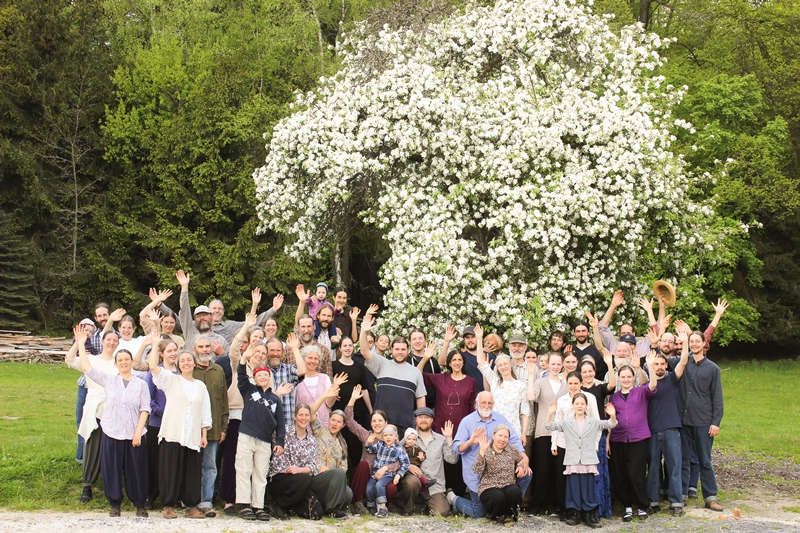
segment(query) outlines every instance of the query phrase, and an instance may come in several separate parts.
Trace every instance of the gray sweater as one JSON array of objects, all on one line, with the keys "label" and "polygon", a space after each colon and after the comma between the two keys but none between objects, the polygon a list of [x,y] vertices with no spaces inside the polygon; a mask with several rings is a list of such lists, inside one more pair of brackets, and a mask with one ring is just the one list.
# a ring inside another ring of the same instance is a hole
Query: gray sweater
[{"label": "gray sweater", "polygon": [[618,424],[609,420],[601,420],[591,417],[585,417],[583,430],[581,432],[573,414],[561,421],[556,421],[546,424],[547,431],[560,431],[564,433],[566,448],[564,462],[565,466],[581,464],[586,465],[599,464],[596,445],[598,431],[614,428]]}]

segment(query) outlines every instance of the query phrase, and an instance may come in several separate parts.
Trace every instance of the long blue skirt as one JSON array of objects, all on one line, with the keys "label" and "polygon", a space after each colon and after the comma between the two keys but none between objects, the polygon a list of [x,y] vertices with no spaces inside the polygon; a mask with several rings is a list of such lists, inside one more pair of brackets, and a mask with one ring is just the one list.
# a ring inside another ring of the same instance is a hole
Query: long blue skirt
[{"label": "long blue skirt", "polygon": [[607,518],[612,516],[611,490],[608,460],[606,453],[606,442],[607,434],[602,434],[599,444],[598,457],[599,461],[597,468],[599,473],[595,478],[595,494],[598,507],[597,512],[598,516]]}]

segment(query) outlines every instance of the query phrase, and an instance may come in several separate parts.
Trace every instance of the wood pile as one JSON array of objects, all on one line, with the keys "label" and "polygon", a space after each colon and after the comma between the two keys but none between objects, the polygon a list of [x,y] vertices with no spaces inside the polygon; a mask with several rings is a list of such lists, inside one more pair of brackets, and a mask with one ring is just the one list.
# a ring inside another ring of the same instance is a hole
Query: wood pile
[{"label": "wood pile", "polygon": [[40,363],[51,364],[63,362],[73,340],[63,337],[48,338],[31,335],[27,332],[20,332],[0,330],[0,362],[26,362],[31,364]]}]

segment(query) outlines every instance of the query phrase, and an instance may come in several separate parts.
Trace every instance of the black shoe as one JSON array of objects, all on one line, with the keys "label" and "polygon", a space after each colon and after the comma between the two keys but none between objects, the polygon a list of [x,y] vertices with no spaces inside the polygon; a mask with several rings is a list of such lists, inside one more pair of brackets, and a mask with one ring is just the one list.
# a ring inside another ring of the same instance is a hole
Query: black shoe
[{"label": "black shoe", "polygon": [[252,510],[257,520],[262,521],[269,521],[270,519],[269,515],[264,509],[258,508],[253,508]]},{"label": "black shoe", "polygon": [[148,498],[145,502],[144,505],[144,509],[150,511],[151,509],[152,511],[154,507],[153,504],[153,500]]},{"label": "black shoe", "polygon": [[626,511],[622,518],[623,522],[631,522],[633,518],[633,514],[632,511]]},{"label": "black shoe", "polygon": [[595,529],[602,527],[599,520],[593,511],[587,512],[581,512],[581,520],[583,524],[590,528]]},{"label": "black shoe", "polygon": [[85,486],[83,489],[81,496],[79,498],[79,502],[84,503],[91,501],[93,497],[92,492],[92,487],[90,486]]},{"label": "black shoe", "polygon": [[276,518],[280,520],[286,520],[290,519],[288,512],[282,507],[274,503],[272,505],[272,511]]},{"label": "black shoe", "polygon": [[347,518],[348,515],[341,509],[334,509],[330,514],[331,517],[335,519],[343,519]]},{"label": "black shoe", "polygon": [[660,505],[655,505],[657,506],[650,505],[647,509],[646,511],[648,515],[652,515],[660,512],[661,508],[660,509]]},{"label": "black shoe", "polygon": [[646,520],[648,517],[648,513],[646,510],[640,509],[639,508],[637,516],[639,520]]},{"label": "black shoe", "polygon": [[688,498],[691,499],[697,499],[698,497],[698,493],[697,489],[689,489],[688,492]]},{"label": "black shoe", "polygon": [[578,525],[580,522],[579,516],[577,511],[571,510],[567,510],[562,513],[565,517],[564,521],[566,525],[573,526]]},{"label": "black shoe", "polygon": [[237,516],[237,512],[236,507],[235,505],[231,505],[223,508],[223,514],[227,516]]},{"label": "black shoe", "polygon": [[682,516],[684,515],[684,511],[683,507],[676,506],[674,507],[670,507],[670,510],[672,514],[672,516]]}]

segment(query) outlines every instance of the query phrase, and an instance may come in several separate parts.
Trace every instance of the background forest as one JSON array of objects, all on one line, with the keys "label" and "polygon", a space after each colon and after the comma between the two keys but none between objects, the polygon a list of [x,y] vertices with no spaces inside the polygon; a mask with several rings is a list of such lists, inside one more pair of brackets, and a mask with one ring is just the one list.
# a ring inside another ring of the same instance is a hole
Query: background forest
[{"label": "background forest", "polygon": [[[329,255],[315,264],[298,263],[284,252],[285,236],[256,232],[254,169],[263,164],[271,128],[289,113],[295,92],[313,90],[319,78],[336,72],[340,62],[332,46],[353,23],[364,20],[373,28],[432,21],[462,7],[461,0],[351,0],[79,0],[0,0],[0,328],[63,333],[75,320],[89,315],[95,302],[101,299],[137,312],[146,303],[148,287],[174,287],[177,267],[192,273],[192,296],[201,302],[213,295],[226,302],[228,315],[241,315],[253,285],[268,293],[294,294],[295,283],[339,279],[351,289],[351,302],[364,308],[382,296],[377,274],[389,252],[376,229],[358,224],[341,228],[339,243],[325,243]],[[695,196],[716,198],[719,229],[748,226],[747,238],[729,242],[722,268],[704,269],[702,264],[693,265],[707,300],[726,297],[733,303],[717,339],[738,353],[761,357],[795,355],[800,347],[796,318],[800,305],[800,167],[800,3],[795,0],[595,0],[593,11],[615,15],[614,27],[638,22],[673,43],[661,53],[669,60],[661,72],[674,85],[688,87],[676,117],[693,123],[694,133],[676,128],[678,148],[695,174],[711,176],[697,182]],[[709,309],[693,311],[697,323],[707,324]]]}]

